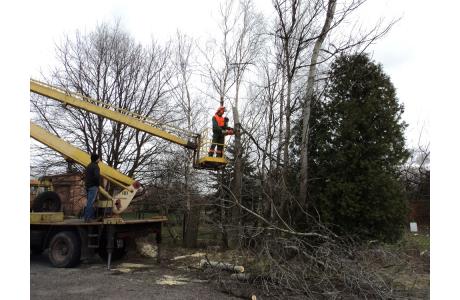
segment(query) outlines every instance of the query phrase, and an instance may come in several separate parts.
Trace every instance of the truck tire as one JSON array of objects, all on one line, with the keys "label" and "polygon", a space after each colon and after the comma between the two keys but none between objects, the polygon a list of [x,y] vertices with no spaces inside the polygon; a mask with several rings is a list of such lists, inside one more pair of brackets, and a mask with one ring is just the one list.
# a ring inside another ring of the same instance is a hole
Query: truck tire
[{"label": "truck tire", "polygon": [[81,242],[79,236],[75,233],[71,231],[62,231],[53,236],[49,245],[49,259],[53,266],[61,268],[69,268],[75,266],[80,262],[81,252]]},{"label": "truck tire", "polygon": [[56,192],[51,191],[47,191],[40,194],[34,199],[31,210],[34,212],[59,212],[61,208],[61,200],[59,196]]},{"label": "truck tire", "polygon": [[[121,259],[125,256],[127,252],[126,245],[126,239],[122,239],[123,241],[123,246],[120,248],[114,248],[112,254],[111,261],[116,261]],[[99,256],[105,261],[107,261],[108,257],[108,253],[106,247],[106,242],[101,242],[101,244],[97,251]],[[115,244],[117,243],[116,239],[115,241],[114,240]]]}]

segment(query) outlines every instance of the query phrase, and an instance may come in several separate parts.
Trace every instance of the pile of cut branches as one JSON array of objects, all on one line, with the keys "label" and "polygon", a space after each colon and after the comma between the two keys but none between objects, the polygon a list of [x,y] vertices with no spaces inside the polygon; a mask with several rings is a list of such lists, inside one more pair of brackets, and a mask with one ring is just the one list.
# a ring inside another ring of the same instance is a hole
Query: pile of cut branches
[{"label": "pile of cut branches", "polygon": [[211,268],[207,270],[208,274],[217,281],[222,289],[232,294],[242,297],[247,297],[256,294],[262,294],[276,298],[296,297],[314,299],[354,298],[365,299],[385,299],[392,298],[394,290],[391,282],[378,270],[383,266],[374,264],[368,261],[369,257],[363,248],[369,247],[357,243],[352,240],[339,237],[326,229],[314,235],[305,236],[296,234],[290,235],[285,232],[279,233],[271,231],[265,234],[258,234],[256,239],[253,237],[246,247],[240,249],[244,256],[238,263],[244,266],[245,273],[229,275],[229,271],[221,268]]}]

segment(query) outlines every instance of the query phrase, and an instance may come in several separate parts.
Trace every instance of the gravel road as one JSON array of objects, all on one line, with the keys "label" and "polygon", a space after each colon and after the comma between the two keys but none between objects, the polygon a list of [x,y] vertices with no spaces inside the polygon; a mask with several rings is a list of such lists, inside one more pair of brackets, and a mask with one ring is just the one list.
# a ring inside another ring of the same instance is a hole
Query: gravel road
[{"label": "gravel road", "polygon": [[39,255],[31,255],[30,262],[30,299],[63,299],[67,300],[76,299],[109,299],[113,300],[120,299],[160,299],[164,300],[171,299],[198,299],[202,300],[211,299],[239,299],[223,293],[217,290],[207,281],[198,279],[196,273],[171,267],[166,264],[159,265],[155,263],[155,259],[129,256],[118,262],[114,262],[110,271],[106,267],[105,263],[100,259],[96,257],[90,261],[82,262],[77,268],[54,268],[49,262],[46,253]]}]

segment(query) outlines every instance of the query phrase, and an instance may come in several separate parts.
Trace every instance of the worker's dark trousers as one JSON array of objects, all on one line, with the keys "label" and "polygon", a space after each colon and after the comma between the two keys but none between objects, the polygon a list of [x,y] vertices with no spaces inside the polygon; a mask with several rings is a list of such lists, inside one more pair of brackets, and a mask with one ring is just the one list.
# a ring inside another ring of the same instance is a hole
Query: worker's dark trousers
[{"label": "worker's dark trousers", "polygon": [[[212,142],[212,144],[208,152],[208,156],[212,157],[214,153],[216,153],[216,157],[222,157],[223,155],[223,145],[225,141],[225,136],[217,136],[213,135]],[[215,151],[216,146],[217,146],[217,150]]]}]

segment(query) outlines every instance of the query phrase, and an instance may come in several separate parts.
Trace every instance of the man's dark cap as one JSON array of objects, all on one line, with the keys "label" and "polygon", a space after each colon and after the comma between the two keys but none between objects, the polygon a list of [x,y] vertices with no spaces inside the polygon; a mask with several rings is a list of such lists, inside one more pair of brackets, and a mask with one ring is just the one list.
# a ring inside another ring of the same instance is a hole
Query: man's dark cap
[{"label": "man's dark cap", "polygon": [[97,154],[92,154],[91,157],[91,162],[95,162],[99,159],[99,155]]}]

